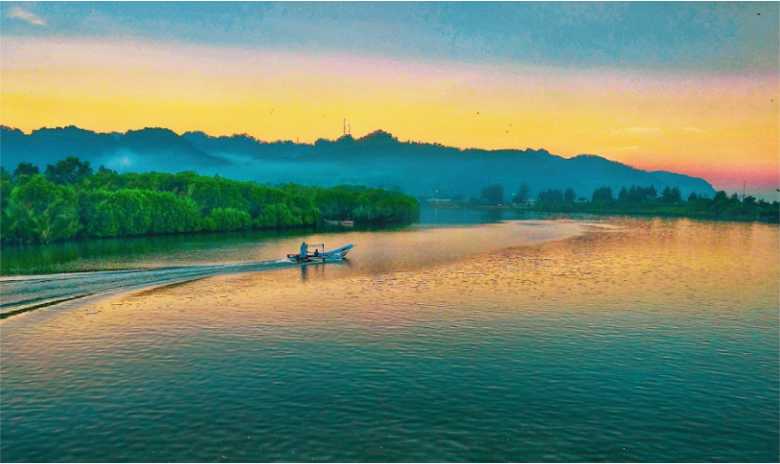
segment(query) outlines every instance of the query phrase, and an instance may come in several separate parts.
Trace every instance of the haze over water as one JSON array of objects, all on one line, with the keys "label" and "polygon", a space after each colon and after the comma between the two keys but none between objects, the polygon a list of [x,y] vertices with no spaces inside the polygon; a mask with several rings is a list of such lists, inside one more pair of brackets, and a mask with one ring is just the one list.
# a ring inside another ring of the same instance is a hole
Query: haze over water
[{"label": "haze over water", "polygon": [[[772,225],[681,220],[615,218],[595,221],[545,220],[413,228],[383,232],[354,232],[306,237],[336,246],[348,241],[357,244],[349,265],[280,269],[209,277],[179,285],[125,293],[11,317],[1,322],[3,414],[0,444],[4,461],[270,461],[775,461],[778,457],[778,317],[780,230]],[[301,240],[284,237],[252,242],[233,242],[204,251],[180,251],[165,263],[154,253],[116,260],[108,267],[195,264],[272,258]],[[90,269],[100,262],[98,255],[80,264]]]}]

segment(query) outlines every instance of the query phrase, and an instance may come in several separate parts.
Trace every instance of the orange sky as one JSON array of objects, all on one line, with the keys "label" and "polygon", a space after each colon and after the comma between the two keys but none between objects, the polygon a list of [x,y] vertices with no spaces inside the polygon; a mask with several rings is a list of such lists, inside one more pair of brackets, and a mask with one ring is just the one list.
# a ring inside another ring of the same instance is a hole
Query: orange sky
[{"label": "orange sky", "polygon": [[251,49],[238,46],[215,46],[136,40],[11,37],[3,39],[0,89],[1,123],[28,131],[44,126],[74,125],[103,132],[151,126],[168,127],[175,131],[200,130],[213,134],[248,133],[264,140],[288,139],[308,142],[340,136],[343,117],[349,118],[355,136],[380,128],[406,140],[428,141],[461,147],[506,148],[542,147],[565,157],[590,152],[642,168],[671,170],[705,177],[719,188],[740,189],[744,180],[754,189],[772,189],[777,185],[780,167],[778,160],[778,73],[765,71],[753,74],[691,72],[685,75],[657,70],[630,71],[605,68],[572,71],[563,65],[469,64],[443,59],[397,59],[355,54]]}]

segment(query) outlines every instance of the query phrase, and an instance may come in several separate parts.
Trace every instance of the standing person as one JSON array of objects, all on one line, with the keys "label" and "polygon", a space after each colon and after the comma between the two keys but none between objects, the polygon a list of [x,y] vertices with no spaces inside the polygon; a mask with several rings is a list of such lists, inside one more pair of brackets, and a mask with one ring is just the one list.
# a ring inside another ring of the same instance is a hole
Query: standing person
[{"label": "standing person", "polygon": [[308,255],[308,244],[304,241],[303,241],[300,247],[300,259],[303,260],[307,259]]}]

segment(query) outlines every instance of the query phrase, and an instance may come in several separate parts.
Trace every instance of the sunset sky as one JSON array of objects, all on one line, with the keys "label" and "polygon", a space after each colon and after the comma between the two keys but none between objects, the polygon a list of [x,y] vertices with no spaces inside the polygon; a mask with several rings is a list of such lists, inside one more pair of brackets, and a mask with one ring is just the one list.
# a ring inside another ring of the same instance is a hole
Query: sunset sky
[{"label": "sunset sky", "polygon": [[543,147],[564,157],[591,152],[641,168],[671,170],[704,177],[719,188],[740,189],[744,180],[753,191],[770,191],[777,187],[780,168],[778,159],[780,72],[778,68],[778,3],[507,4],[401,3],[370,4],[144,3],[5,3],[1,4],[0,123],[28,131],[44,126],[74,125],[103,132],[153,126],[168,127],[175,131],[200,130],[213,134],[247,133],[264,140],[291,139],[309,142],[341,135],[343,117],[349,120],[356,137],[381,127],[403,140],[427,141],[462,147],[503,148]]}]

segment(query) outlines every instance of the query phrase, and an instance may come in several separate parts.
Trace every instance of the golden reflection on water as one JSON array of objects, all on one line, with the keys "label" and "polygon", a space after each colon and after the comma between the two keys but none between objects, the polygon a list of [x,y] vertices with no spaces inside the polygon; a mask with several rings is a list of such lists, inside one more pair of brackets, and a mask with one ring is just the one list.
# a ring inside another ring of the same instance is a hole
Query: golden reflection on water
[{"label": "golden reflection on water", "polygon": [[509,223],[458,228],[343,234],[358,245],[349,265],[328,265],[219,276],[31,312],[3,320],[2,329],[3,439],[11,461],[90,461],[113,455],[117,460],[194,461],[424,461],[512,461],[519,456],[530,461],[768,461],[777,455],[779,228],[768,225],[667,220],[611,219],[593,224],[570,222]]},{"label": "golden reflection on water", "polygon": [[[365,329],[367,337],[377,337],[432,324],[479,328],[481,324],[501,322],[515,323],[552,312],[577,324],[589,318],[656,314],[655,324],[678,324],[691,317],[705,316],[714,323],[726,323],[746,312],[764,308],[758,318],[760,325],[776,323],[776,313],[765,309],[778,307],[780,265],[778,261],[778,228],[770,225],[669,220],[613,219],[599,227],[586,227],[586,232],[574,237],[575,224],[562,223],[565,238],[536,245],[522,245],[484,251],[483,242],[513,243],[507,236],[514,230],[505,224],[408,233],[364,234],[349,265],[315,266],[208,278],[188,283],[111,297],[68,310],[52,310],[36,318],[33,329],[20,317],[5,324],[5,342],[23,350],[24,343],[85,349],[90,346],[120,347],[123,340],[143,344],[146,339],[165,337],[175,344],[180,337],[214,333],[261,338],[273,327]],[[398,254],[397,250],[415,250],[413,255]],[[461,252],[448,255],[447,250],[458,248]]]}]

